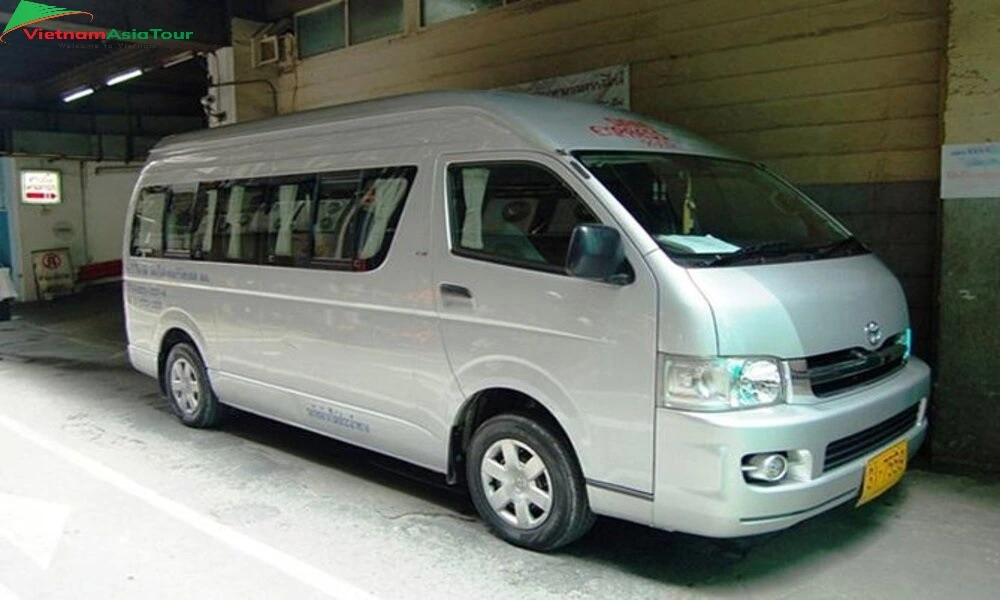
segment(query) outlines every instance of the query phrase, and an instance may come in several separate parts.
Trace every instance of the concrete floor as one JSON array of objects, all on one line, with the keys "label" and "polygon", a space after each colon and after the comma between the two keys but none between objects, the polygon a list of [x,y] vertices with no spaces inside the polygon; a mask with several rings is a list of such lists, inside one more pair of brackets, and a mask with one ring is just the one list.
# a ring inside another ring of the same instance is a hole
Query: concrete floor
[{"label": "concrete floor", "polygon": [[610,519],[600,519],[590,535],[559,554],[540,555],[510,547],[489,535],[462,492],[446,487],[439,477],[392,460],[242,413],[219,431],[196,431],[180,426],[159,396],[155,382],[132,371],[124,356],[119,294],[113,287],[43,306],[18,306],[16,320],[0,324],[0,599],[253,598],[674,598],[709,597],[810,598],[995,598],[1000,582],[1000,481],[912,470],[898,487],[863,509],[841,508],[778,534],[733,541],[718,541],[658,531]]}]

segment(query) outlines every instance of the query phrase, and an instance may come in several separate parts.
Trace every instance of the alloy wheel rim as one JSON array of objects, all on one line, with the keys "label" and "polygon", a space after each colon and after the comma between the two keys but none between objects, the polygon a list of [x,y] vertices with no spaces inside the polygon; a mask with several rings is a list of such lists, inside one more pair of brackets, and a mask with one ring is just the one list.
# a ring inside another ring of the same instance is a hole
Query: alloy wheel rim
[{"label": "alloy wheel rim", "polygon": [[483,489],[487,502],[495,513],[508,524],[520,529],[533,529],[544,523],[551,511],[553,494],[552,481],[547,467],[535,450],[523,442],[509,438],[496,441],[488,448],[481,461],[480,470]]},{"label": "alloy wheel rim", "polygon": [[179,358],[174,363],[171,369],[170,386],[171,393],[175,403],[185,415],[193,415],[197,410],[200,404],[200,388],[197,371],[190,362],[183,358]]}]

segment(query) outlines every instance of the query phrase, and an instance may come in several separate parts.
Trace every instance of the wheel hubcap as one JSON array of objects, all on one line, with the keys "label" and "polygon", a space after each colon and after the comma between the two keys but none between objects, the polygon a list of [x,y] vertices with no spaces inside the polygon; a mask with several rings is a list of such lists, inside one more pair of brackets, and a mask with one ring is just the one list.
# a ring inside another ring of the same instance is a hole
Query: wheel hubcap
[{"label": "wheel hubcap", "polygon": [[193,415],[198,408],[200,401],[200,388],[197,371],[190,362],[183,358],[175,361],[171,369],[170,382],[170,391],[176,406],[186,415]]},{"label": "wheel hubcap", "polygon": [[499,517],[511,525],[521,529],[530,529],[541,525],[549,516],[552,504],[552,483],[546,466],[537,453],[529,446],[514,439],[502,439],[492,444],[484,455],[480,467],[483,489],[489,504]]}]

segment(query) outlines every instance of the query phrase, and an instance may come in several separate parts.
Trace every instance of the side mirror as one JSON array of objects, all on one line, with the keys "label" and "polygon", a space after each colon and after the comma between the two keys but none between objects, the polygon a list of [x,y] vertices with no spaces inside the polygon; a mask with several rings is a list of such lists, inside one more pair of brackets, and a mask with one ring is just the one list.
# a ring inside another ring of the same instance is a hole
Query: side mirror
[{"label": "side mirror", "polygon": [[572,234],[567,255],[566,270],[571,276],[621,285],[628,282],[628,276],[621,274],[620,268],[624,260],[624,250],[619,232],[612,227],[598,224],[577,225]]}]

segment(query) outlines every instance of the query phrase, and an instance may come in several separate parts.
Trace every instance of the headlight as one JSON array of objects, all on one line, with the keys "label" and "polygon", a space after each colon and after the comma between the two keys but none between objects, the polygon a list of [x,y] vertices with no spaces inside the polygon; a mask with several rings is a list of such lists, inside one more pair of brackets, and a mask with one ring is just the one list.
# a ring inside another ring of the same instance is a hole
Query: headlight
[{"label": "headlight", "polygon": [[785,363],[769,358],[731,358],[697,359],[684,357],[666,356],[662,359],[661,380],[658,402],[663,407],[702,411],[721,411],[778,404],[785,401],[787,376]]},{"label": "headlight", "polygon": [[912,329],[908,327],[896,342],[904,347],[904,352],[903,359],[904,361],[908,360],[912,352]]}]

